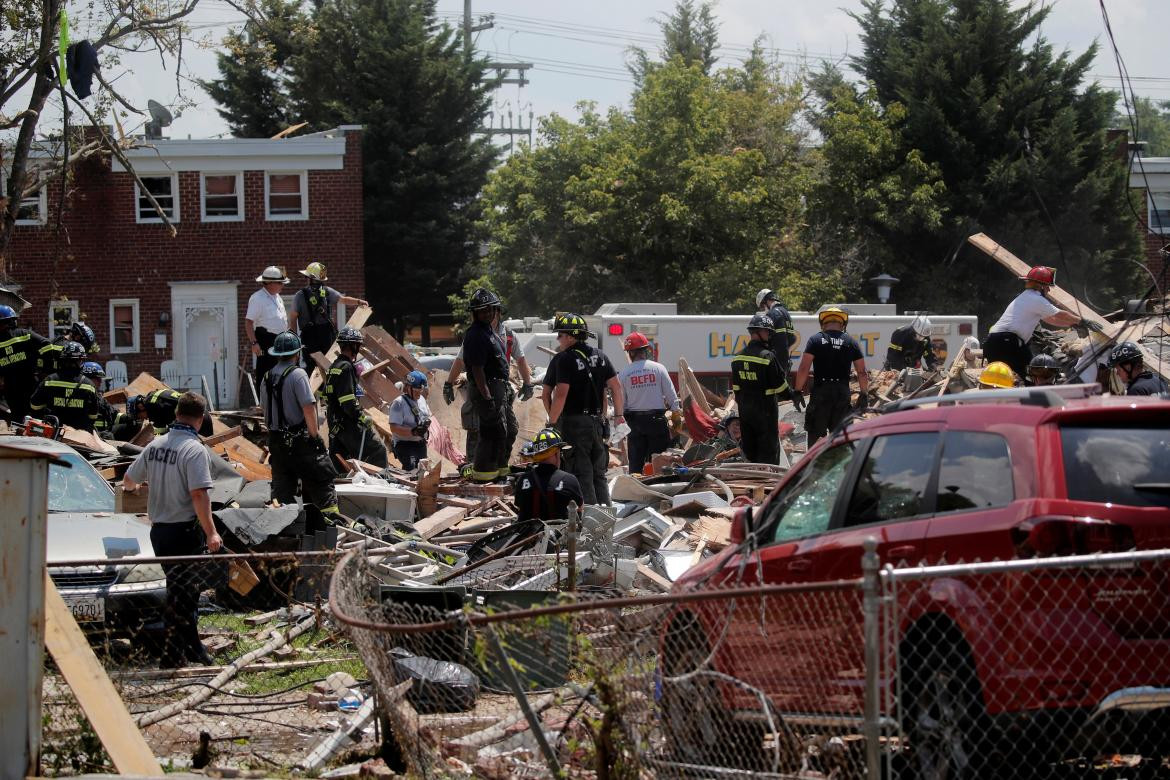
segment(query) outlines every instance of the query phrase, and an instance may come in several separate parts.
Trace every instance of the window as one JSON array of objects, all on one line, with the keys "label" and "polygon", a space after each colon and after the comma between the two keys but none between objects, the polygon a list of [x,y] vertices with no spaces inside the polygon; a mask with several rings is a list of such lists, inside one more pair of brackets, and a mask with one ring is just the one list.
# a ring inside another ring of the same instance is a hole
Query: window
[{"label": "window", "polygon": [[1065,477],[1069,499],[1099,503],[1111,503],[1129,506],[1170,507],[1170,427],[1151,425],[1141,427],[1064,427],[1061,431]]},{"label": "window", "polygon": [[308,218],[307,197],[307,174],[303,173],[267,173],[265,179],[266,218],[270,220],[300,220]]},{"label": "window", "polygon": [[139,299],[111,299],[109,303],[109,312],[111,332],[110,337],[111,353],[130,353],[139,351]]},{"label": "window", "polygon": [[937,512],[950,512],[993,508],[1009,504],[1015,497],[1010,457],[1006,440],[997,434],[955,431],[946,433],[940,465],[937,493]]},{"label": "window", "polygon": [[852,526],[912,517],[929,511],[925,494],[934,463],[938,434],[934,432],[881,436],[876,439],[867,456],[850,502],[845,522],[846,526]]},{"label": "window", "polygon": [[[15,221],[15,225],[42,225],[46,223],[47,207],[46,187],[41,187],[37,192],[22,199],[18,207]],[[7,194],[7,172],[0,173],[0,193]]]},{"label": "window", "polygon": [[202,199],[201,214],[203,221],[244,221],[243,182],[242,173],[234,174],[205,174],[201,176]]},{"label": "window", "polygon": [[1170,233],[1170,192],[1150,192],[1148,206],[1148,225],[1152,231],[1162,233]]},{"label": "window", "polygon": [[114,512],[116,503],[114,494],[109,485],[90,464],[75,452],[55,453],[58,462],[50,462],[48,484],[48,502],[47,507],[49,512]]},{"label": "window", "polygon": [[[145,191],[150,193],[171,222],[179,222],[179,196],[177,174],[172,174],[161,176],[141,176]],[[162,221],[150,200],[136,184],[137,221],[141,223],[161,223]]]},{"label": "window", "polygon": [[68,332],[74,322],[78,320],[79,308],[77,301],[65,300],[50,301],[49,312],[49,329],[48,338],[52,340]]},{"label": "window", "polygon": [[778,496],[770,513],[773,519],[778,518],[772,536],[772,542],[783,542],[823,532],[829,527],[838,490],[852,459],[854,444],[843,444],[825,451],[798,476],[797,480]]}]

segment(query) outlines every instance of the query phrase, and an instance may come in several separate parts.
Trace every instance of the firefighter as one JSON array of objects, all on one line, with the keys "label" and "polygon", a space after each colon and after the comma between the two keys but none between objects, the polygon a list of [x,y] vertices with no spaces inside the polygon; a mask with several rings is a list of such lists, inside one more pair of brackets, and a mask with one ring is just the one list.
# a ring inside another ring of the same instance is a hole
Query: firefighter
[{"label": "firefighter", "polygon": [[1162,395],[1167,393],[1167,385],[1163,379],[1144,367],[1143,353],[1134,341],[1123,341],[1110,352],[1109,365],[1117,377],[1125,386],[1125,396],[1150,395]]},{"label": "firefighter", "polygon": [[775,464],[779,462],[778,400],[791,398],[798,409],[803,407],[803,398],[788,385],[780,357],[771,348],[774,332],[774,321],[768,314],[760,313],[752,317],[747,327],[751,340],[731,360],[731,381],[741,422],[741,449],[748,462]]},{"label": "firefighter", "polygon": [[426,375],[417,370],[412,370],[404,378],[402,393],[391,404],[389,410],[389,422],[394,437],[393,448],[396,457],[404,469],[413,470],[417,468],[419,462],[427,457],[427,444],[432,415],[423,393],[429,384]]},{"label": "firefighter", "polygon": [[796,388],[805,388],[811,368],[813,376],[813,386],[806,413],[805,425],[810,449],[814,442],[836,428],[851,411],[850,371],[855,369],[859,385],[858,412],[863,412],[868,406],[868,376],[860,345],[847,333],[848,313],[837,307],[829,307],[819,313],[818,318],[822,331],[810,338],[804,349],[796,381]]},{"label": "firefighter", "polygon": [[552,358],[543,380],[545,387],[542,397],[549,415],[550,425],[556,428],[572,449],[567,460],[568,470],[578,477],[585,504],[609,504],[609,492],[606,478],[609,456],[607,434],[605,390],[609,389],[613,397],[616,424],[624,422],[624,397],[621,386],[611,362],[601,350],[592,348],[586,342],[589,333],[584,319],[577,314],[562,314],[555,317],[553,330],[557,332],[558,354]]},{"label": "firefighter", "polygon": [[52,342],[44,344],[38,351],[38,370],[42,377],[58,371],[58,362],[64,349],[64,345],[71,342],[78,343],[83,347],[86,354],[96,353],[100,350],[95,333],[89,326],[82,322],[74,322],[66,332],[54,338]]},{"label": "firefighter", "polygon": [[258,387],[263,377],[276,361],[266,350],[272,346],[277,334],[289,330],[289,320],[284,300],[281,295],[283,289],[290,281],[279,266],[267,266],[256,280],[261,286],[249,298],[245,316],[245,330],[255,362],[255,380]]},{"label": "firefighter", "polygon": [[462,347],[463,360],[469,374],[471,398],[479,433],[474,452],[468,452],[469,463],[465,465],[462,473],[476,482],[489,482],[507,474],[510,454],[507,407],[508,391],[508,369],[504,342],[491,324],[500,305],[499,297],[482,287],[473,293],[468,302],[473,321],[465,336]]},{"label": "firefighter", "polygon": [[33,393],[29,402],[32,412],[55,415],[62,424],[93,433],[98,414],[97,392],[92,383],[81,375],[81,363],[87,355],[84,346],[80,342],[66,341],[56,360],[58,370],[44,379]]},{"label": "firefighter", "polygon": [[921,364],[929,371],[937,370],[939,361],[935,355],[929,338],[932,324],[929,318],[919,314],[910,324],[899,327],[892,333],[883,369],[887,370],[900,371],[907,368],[917,368]]},{"label": "firefighter", "polygon": [[1009,365],[1002,361],[993,361],[984,368],[977,381],[979,389],[1010,389],[1016,385],[1017,378]]},{"label": "firefighter", "polygon": [[1053,356],[1043,353],[1034,356],[1028,365],[1026,384],[1033,386],[1044,386],[1058,384],[1060,376],[1060,366]]},{"label": "firefighter", "polygon": [[1042,266],[1034,266],[1021,280],[1025,282],[1025,289],[1007,307],[999,319],[991,328],[988,336],[983,343],[984,358],[990,362],[1005,362],[1017,376],[1024,376],[1032,356],[1028,344],[1036,327],[1042,322],[1057,328],[1079,327],[1097,329],[1095,324],[1085,321],[1075,314],[1061,310],[1046,297],[1054,284],[1055,269]]},{"label": "firefighter", "polygon": [[97,393],[98,415],[94,425],[95,432],[104,438],[111,438],[113,430],[118,414],[114,408],[102,395],[105,378],[104,368],[97,362],[89,361],[82,364],[80,374],[93,384]]},{"label": "firefighter", "polygon": [[779,299],[773,290],[765,288],[760,290],[756,295],[757,313],[764,313],[772,320],[774,329],[771,339],[771,349],[776,355],[787,377],[790,365],[791,350],[797,340],[796,332],[789,312]]},{"label": "firefighter", "polygon": [[298,327],[305,365],[310,372],[315,367],[311,356],[313,352],[327,353],[333,344],[337,331],[335,321],[337,304],[360,306],[368,305],[365,300],[343,295],[336,290],[323,284],[328,278],[324,263],[312,262],[298,272],[309,279],[307,286],[297,292],[293,300],[292,311],[288,313],[288,330],[295,333]]},{"label": "firefighter", "polygon": [[326,417],[329,428],[329,452],[331,457],[340,456],[345,459],[357,459],[381,468],[388,465],[387,449],[373,427],[372,420],[363,411],[359,401],[361,390],[355,364],[364,336],[357,329],[347,326],[341,329],[337,337],[339,353],[327,373],[322,393],[326,404]]},{"label": "firefighter", "polygon": [[301,354],[302,346],[296,334],[290,331],[278,335],[268,352],[279,361],[265,376],[261,392],[267,428],[272,476],[271,498],[283,504],[293,504],[299,487],[304,503],[316,507],[330,524],[339,523],[340,517],[333,481],[337,474],[319,431],[316,406],[307,373],[297,364],[297,356]]},{"label": "firefighter", "polygon": [[555,428],[545,428],[529,443],[522,448],[521,455],[531,460],[530,464],[514,478],[514,502],[517,512],[517,521],[535,520],[567,520],[569,503],[576,504],[579,511],[583,506],[584,501],[580,484],[575,476],[561,468],[562,452],[571,449]]},{"label": "firefighter", "polygon": [[[161,388],[142,395],[129,396],[126,405],[126,413],[132,425],[124,427],[121,420],[116,424],[114,438],[120,440],[130,440],[120,438],[129,431],[131,437],[138,431],[140,420],[150,420],[155,436],[161,436],[174,421],[178,403],[182,395],[179,391],[168,388]],[[210,413],[205,411],[203,422],[198,431],[201,436],[211,436],[214,431]]]},{"label": "firefighter", "polygon": [[37,367],[40,351],[49,345],[48,339],[32,331],[17,327],[18,314],[11,306],[0,305],[0,386],[9,411],[6,418],[14,422],[21,422],[29,412],[29,399],[37,385]]},{"label": "firefighter", "polygon": [[670,446],[671,433],[667,412],[680,412],[680,401],[665,366],[651,359],[653,348],[645,334],[636,332],[626,338],[623,346],[630,363],[617,374],[625,401],[625,415],[630,431],[627,441],[629,469],[630,474],[642,473],[644,465],[655,454],[663,452]]}]

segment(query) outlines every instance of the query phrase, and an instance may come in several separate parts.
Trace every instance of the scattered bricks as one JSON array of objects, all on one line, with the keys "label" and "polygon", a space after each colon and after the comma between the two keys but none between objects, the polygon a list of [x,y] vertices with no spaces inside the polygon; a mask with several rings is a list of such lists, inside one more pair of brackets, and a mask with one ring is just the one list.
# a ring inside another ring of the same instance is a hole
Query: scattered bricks
[{"label": "scattered bricks", "polygon": [[323,682],[324,689],[338,695],[353,687],[357,686],[358,682],[353,676],[346,672],[342,671],[337,671],[328,675]]},{"label": "scattered bricks", "polygon": [[393,778],[397,776],[395,772],[390,769],[381,758],[368,761],[362,764],[359,771],[358,778]]},{"label": "scattered bricks", "polygon": [[325,711],[332,711],[337,709],[337,705],[339,698],[335,695],[316,692],[308,694],[307,701],[307,705],[313,709]]}]

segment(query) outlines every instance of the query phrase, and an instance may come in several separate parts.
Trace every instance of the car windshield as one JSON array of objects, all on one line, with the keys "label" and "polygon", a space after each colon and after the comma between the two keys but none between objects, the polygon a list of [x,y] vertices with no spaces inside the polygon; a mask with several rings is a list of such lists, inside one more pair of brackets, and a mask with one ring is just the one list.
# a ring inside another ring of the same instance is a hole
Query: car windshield
[{"label": "car windshield", "polygon": [[75,453],[59,453],[58,457],[69,464],[68,468],[56,462],[50,462],[48,482],[48,511],[53,512],[115,512],[115,497],[108,485],[87,461]]},{"label": "car windshield", "polygon": [[1117,427],[1065,427],[1061,429],[1065,474],[1069,499],[1132,506],[1170,507],[1170,494],[1163,488],[1170,479],[1170,427]]}]

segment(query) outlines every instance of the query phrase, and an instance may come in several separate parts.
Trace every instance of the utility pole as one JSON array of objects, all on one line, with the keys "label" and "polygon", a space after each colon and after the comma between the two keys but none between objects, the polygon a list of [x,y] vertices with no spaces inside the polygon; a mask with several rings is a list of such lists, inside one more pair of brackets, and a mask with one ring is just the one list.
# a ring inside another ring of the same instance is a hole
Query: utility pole
[{"label": "utility pole", "polygon": [[[525,73],[534,67],[533,63],[519,62],[502,62],[488,61],[485,66],[496,71],[496,77],[493,81],[495,85],[514,84],[522,88],[529,83]],[[464,0],[463,23],[464,51],[466,59],[470,61],[474,53],[472,37],[473,33],[494,28],[494,21],[491,15],[481,18],[480,23],[473,23],[472,8],[472,0]],[[503,126],[503,118],[501,114],[501,127],[497,128],[489,126],[473,131],[481,134],[509,136],[509,150],[513,147],[515,135],[526,136],[531,145],[532,127],[532,120],[530,111],[528,128],[523,127],[522,119],[519,126]],[[509,76],[512,71],[518,72],[516,77]],[[509,125],[511,125],[511,114],[509,110]]]}]

